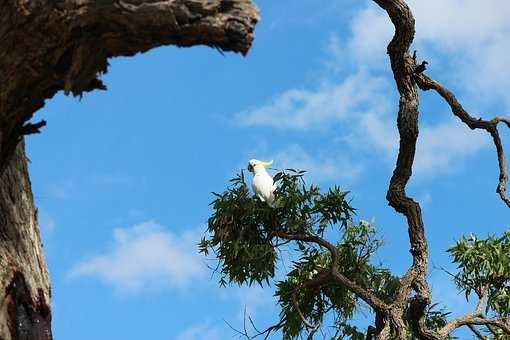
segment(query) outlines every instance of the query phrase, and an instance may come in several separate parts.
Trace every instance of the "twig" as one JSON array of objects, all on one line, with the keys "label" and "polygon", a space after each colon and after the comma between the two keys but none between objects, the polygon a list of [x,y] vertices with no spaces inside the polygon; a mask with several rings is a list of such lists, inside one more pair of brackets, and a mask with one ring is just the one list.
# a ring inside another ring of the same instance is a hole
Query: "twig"
[{"label": "twig", "polygon": [[475,334],[477,338],[481,340],[485,340],[487,339],[474,325],[468,324],[467,327]]},{"label": "twig", "polygon": [[40,129],[48,124],[45,120],[42,120],[36,123],[27,123],[21,127],[20,132],[21,136],[22,135],[38,134],[41,132]]}]

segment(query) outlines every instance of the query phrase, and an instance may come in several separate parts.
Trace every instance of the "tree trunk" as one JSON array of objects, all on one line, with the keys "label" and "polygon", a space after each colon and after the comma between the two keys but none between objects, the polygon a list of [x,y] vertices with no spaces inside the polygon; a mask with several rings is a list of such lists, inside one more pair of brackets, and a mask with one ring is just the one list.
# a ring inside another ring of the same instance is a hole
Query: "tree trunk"
[{"label": "tree trunk", "polygon": [[22,140],[26,134],[38,133],[47,122],[29,123],[35,112],[43,106],[45,101],[61,90],[76,96],[97,89],[107,89],[98,77],[107,71],[109,57],[129,56],[163,45],[190,46],[202,44],[227,51],[247,53],[254,37],[254,28],[259,18],[257,9],[250,0],[12,0],[2,0],[0,4],[0,340],[51,340],[50,285],[40,239],[36,210],[34,206]]},{"label": "tree trunk", "polygon": [[51,339],[51,317],[49,304],[50,298],[50,285],[42,248],[37,219],[37,210],[34,205],[23,142],[17,148],[8,166],[0,177],[0,340],[28,339],[47,340]]}]

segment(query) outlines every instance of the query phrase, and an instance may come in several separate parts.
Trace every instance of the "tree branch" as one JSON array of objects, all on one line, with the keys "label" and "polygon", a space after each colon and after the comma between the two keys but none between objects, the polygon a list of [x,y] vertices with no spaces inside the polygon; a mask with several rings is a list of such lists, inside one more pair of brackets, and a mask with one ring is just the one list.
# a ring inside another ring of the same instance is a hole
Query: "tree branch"
[{"label": "tree branch", "polygon": [[462,326],[471,324],[471,321],[475,319],[483,316],[483,309],[487,302],[488,295],[488,291],[486,288],[482,290],[478,303],[474,311],[463,316],[457,318],[451,321],[444,326],[438,333],[444,338],[445,338],[453,331],[458,328]]},{"label": "tree branch", "polygon": [[20,134],[21,136],[26,135],[35,134],[39,134],[42,127],[46,126],[47,122],[44,120],[39,121],[41,122],[33,123],[28,123],[24,125],[21,129]]},{"label": "tree branch", "polygon": [[254,28],[259,18],[258,10],[250,0],[210,0],[206,1],[186,0],[75,0],[53,1],[47,0],[29,1],[14,0],[0,3],[0,35],[2,43],[0,54],[0,154],[0,173],[3,171],[19,140],[17,133],[25,123],[29,121],[37,110],[44,106],[44,101],[61,90],[76,96],[95,89],[106,89],[97,75],[107,72],[108,58],[119,56],[131,56],[159,46],[168,45],[184,46],[205,45],[227,51],[247,53],[254,38]]},{"label": "tree branch", "polygon": [[485,340],[487,339],[474,325],[470,324],[466,326],[474,333],[477,338],[481,340]]},{"label": "tree branch", "polygon": [[376,328],[374,326],[370,325],[369,325],[367,329],[367,331],[366,335],[365,340],[373,340],[375,335],[376,335]]},{"label": "tree branch", "polygon": [[506,186],[508,178],[506,161],[502,142],[497,127],[500,122],[504,123],[508,127],[510,128],[510,120],[507,118],[499,116],[494,117],[492,120],[484,120],[481,118],[475,118],[468,113],[463,107],[452,92],[442,85],[424,74],[418,74],[415,78],[418,85],[423,91],[434,90],[449,104],[453,114],[459,118],[463,122],[471,129],[481,129],[487,131],[492,137],[496,149],[499,167],[499,181],[496,191],[507,206],[510,207],[510,200],[507,194]]},{"label": "tree branch", "polygon": [[497,336],[498,334],[498,333],[494,326],[493,326],[489,324],[487,325],[485,325],[489,331],[490,332],[494,335]]},{"label": "tree branch", "polygon": [[509,319],[507,318],[491,318],[479,317],[475,317],[465,321],[461,326],[467,325],[472,324],[470,325],[487,326],[494,326],[503,330],[506,334],[510,334],[510,328]]},{"label": "tree branch", "polygon": [[[401,286],[396,294],[392,309],[391,323],[397,333],[396,338],[401,339],[406,339],[405,330],[406,326],[403,320],[403,313],[408,301],[411,289],[415,289],[421,302],[417,307],[425,309],[430,301],[430,293],[426,278],[428,270],[428,247],[425,235],[420,205],[406,194],[406,186],[412,174],[412,167],[414,160],[419,129],[418,124],[418,109],[419,101],[414,76],[417,65],[415,60],[408,52],[415,35],[415,21],[410,9],[404,0],[373,0],[386,11],[395,27],[395,34],[388,46],[388,51],[392,70],[400,96],[398,117],[397,122],[400,138],[400,146],[396,164],[386,196],[390,206],[406,217],[413,261],[412,265],[405,275],[401,278]],[[423,318],[425,314],[424,310],[418,313]]]},{"label": "tree branch", "polygon": [[279,231],[275,231],[274,235],[283,239],[307,242],[314,243],[326,249],[330,252],[332,259],[330,274],[335,281],[345,286],[374,309],[376,311],[382,313],[387,313],[388,307],[384,302],[371,292],[355,283],[338,271],[338,264],[339,256],[337,248],[332,244],[326,240],[318,236],[301,234],[291,234]]},{"label": "tree branch", "polygon": [[493,327],[501,328],[506,334],[510,334],[510,318],[487,318],[483,313],[484,306],[487,304],[488,294],[488,289],[484,288],[480,296],[480,298],[474,311],[466,315],[456,318],[443,327],[439,332],[442,339],[447,337],[452,332],[456,329],[465,326],[469,327],[473,332],[474,326],[487,326],[494,334]]}]

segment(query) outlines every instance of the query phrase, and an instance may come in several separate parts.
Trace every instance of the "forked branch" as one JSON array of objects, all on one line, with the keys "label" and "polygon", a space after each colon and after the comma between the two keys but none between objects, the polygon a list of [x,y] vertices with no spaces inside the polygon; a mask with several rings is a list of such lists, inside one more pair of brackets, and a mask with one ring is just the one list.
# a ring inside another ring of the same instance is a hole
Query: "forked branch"
[{"label": "forked branch", "polygon": [[510,119],[501,116],[497,116],[490,120],[485,120],[481,118],[475,118],[467,112],[457,99],[453,93],[441,84],[424,74],[419,74],[415,76],[416,82],[423,91],[434,90],[447,102],[451,109],[453,114],[459,118],[463,122],[472,130],[479,129],[484,130],[490,134],[493,140],[497,154],[499,169],[499,180],[496,191],[507,206],[510,207],[510,198],[508,197],[506,187],[508,178],[506,161],[502,142],[499,135],[498,126],[499,123],[503,123],[510,129]]},{"label": "forked branch", "polygon": [[[318,283],[325,283],[328,279],[332,279],[336,282],[346,287],[375,310],[376,312],[387,313],[388,307],[386,304],[373,293],[357,284],[348,278],[339,271],[338,266],[339,253],[337,248],[328,241],[321,237],[313,235],[299,234],[294,234],[278,231],[274,233],[274,235],[283,239],[306,242],[313,243],[328,250],[331,254],[332,260],[330,267],[328,271],[317,276],[315,279],[323,281]],[[314,284],[318,282],[312,280],[309,284]]]},{"label": "forked branch", "polygon": [[487,338],[473,325],[469,324],[467,326],[479,340],[486,340]]},{"label": "forked branch", "polygon": [[463,316],[461,316],[451,321],[444,326],[439,332],[440,335],[445,338],[452,332],[456,329],[460,327],[465,325],[469,326],[470,325],[474,325],[473,321],[483,317],[483,311],[486,305],[488,296],[488,291],[485,287],[481,293],[477,305],[473,311]]}]

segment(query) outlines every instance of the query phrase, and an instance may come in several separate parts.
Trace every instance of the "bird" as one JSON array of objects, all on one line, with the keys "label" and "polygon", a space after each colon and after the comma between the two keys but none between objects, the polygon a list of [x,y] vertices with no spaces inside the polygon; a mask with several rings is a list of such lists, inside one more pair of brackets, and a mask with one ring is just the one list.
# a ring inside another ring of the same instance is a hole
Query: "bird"
[{"label": "bird", "polygon": [[426,69],[426,65],[428,65],[428,62],[423,60],[421,64],[416,66],[414,72],[417,74],[419,74],[425,71]]},{"label": "bird", "polygon": [[266,170],[266,168],[273,164],[273,161],[266,162],[255,159],[251,159],[248,164],[247,170],[253,173],[252,188],[254,192],[262,202],[266,202],[270,207],[276,207],[275,200],[274,192],[277,187],[273,179]]}]

